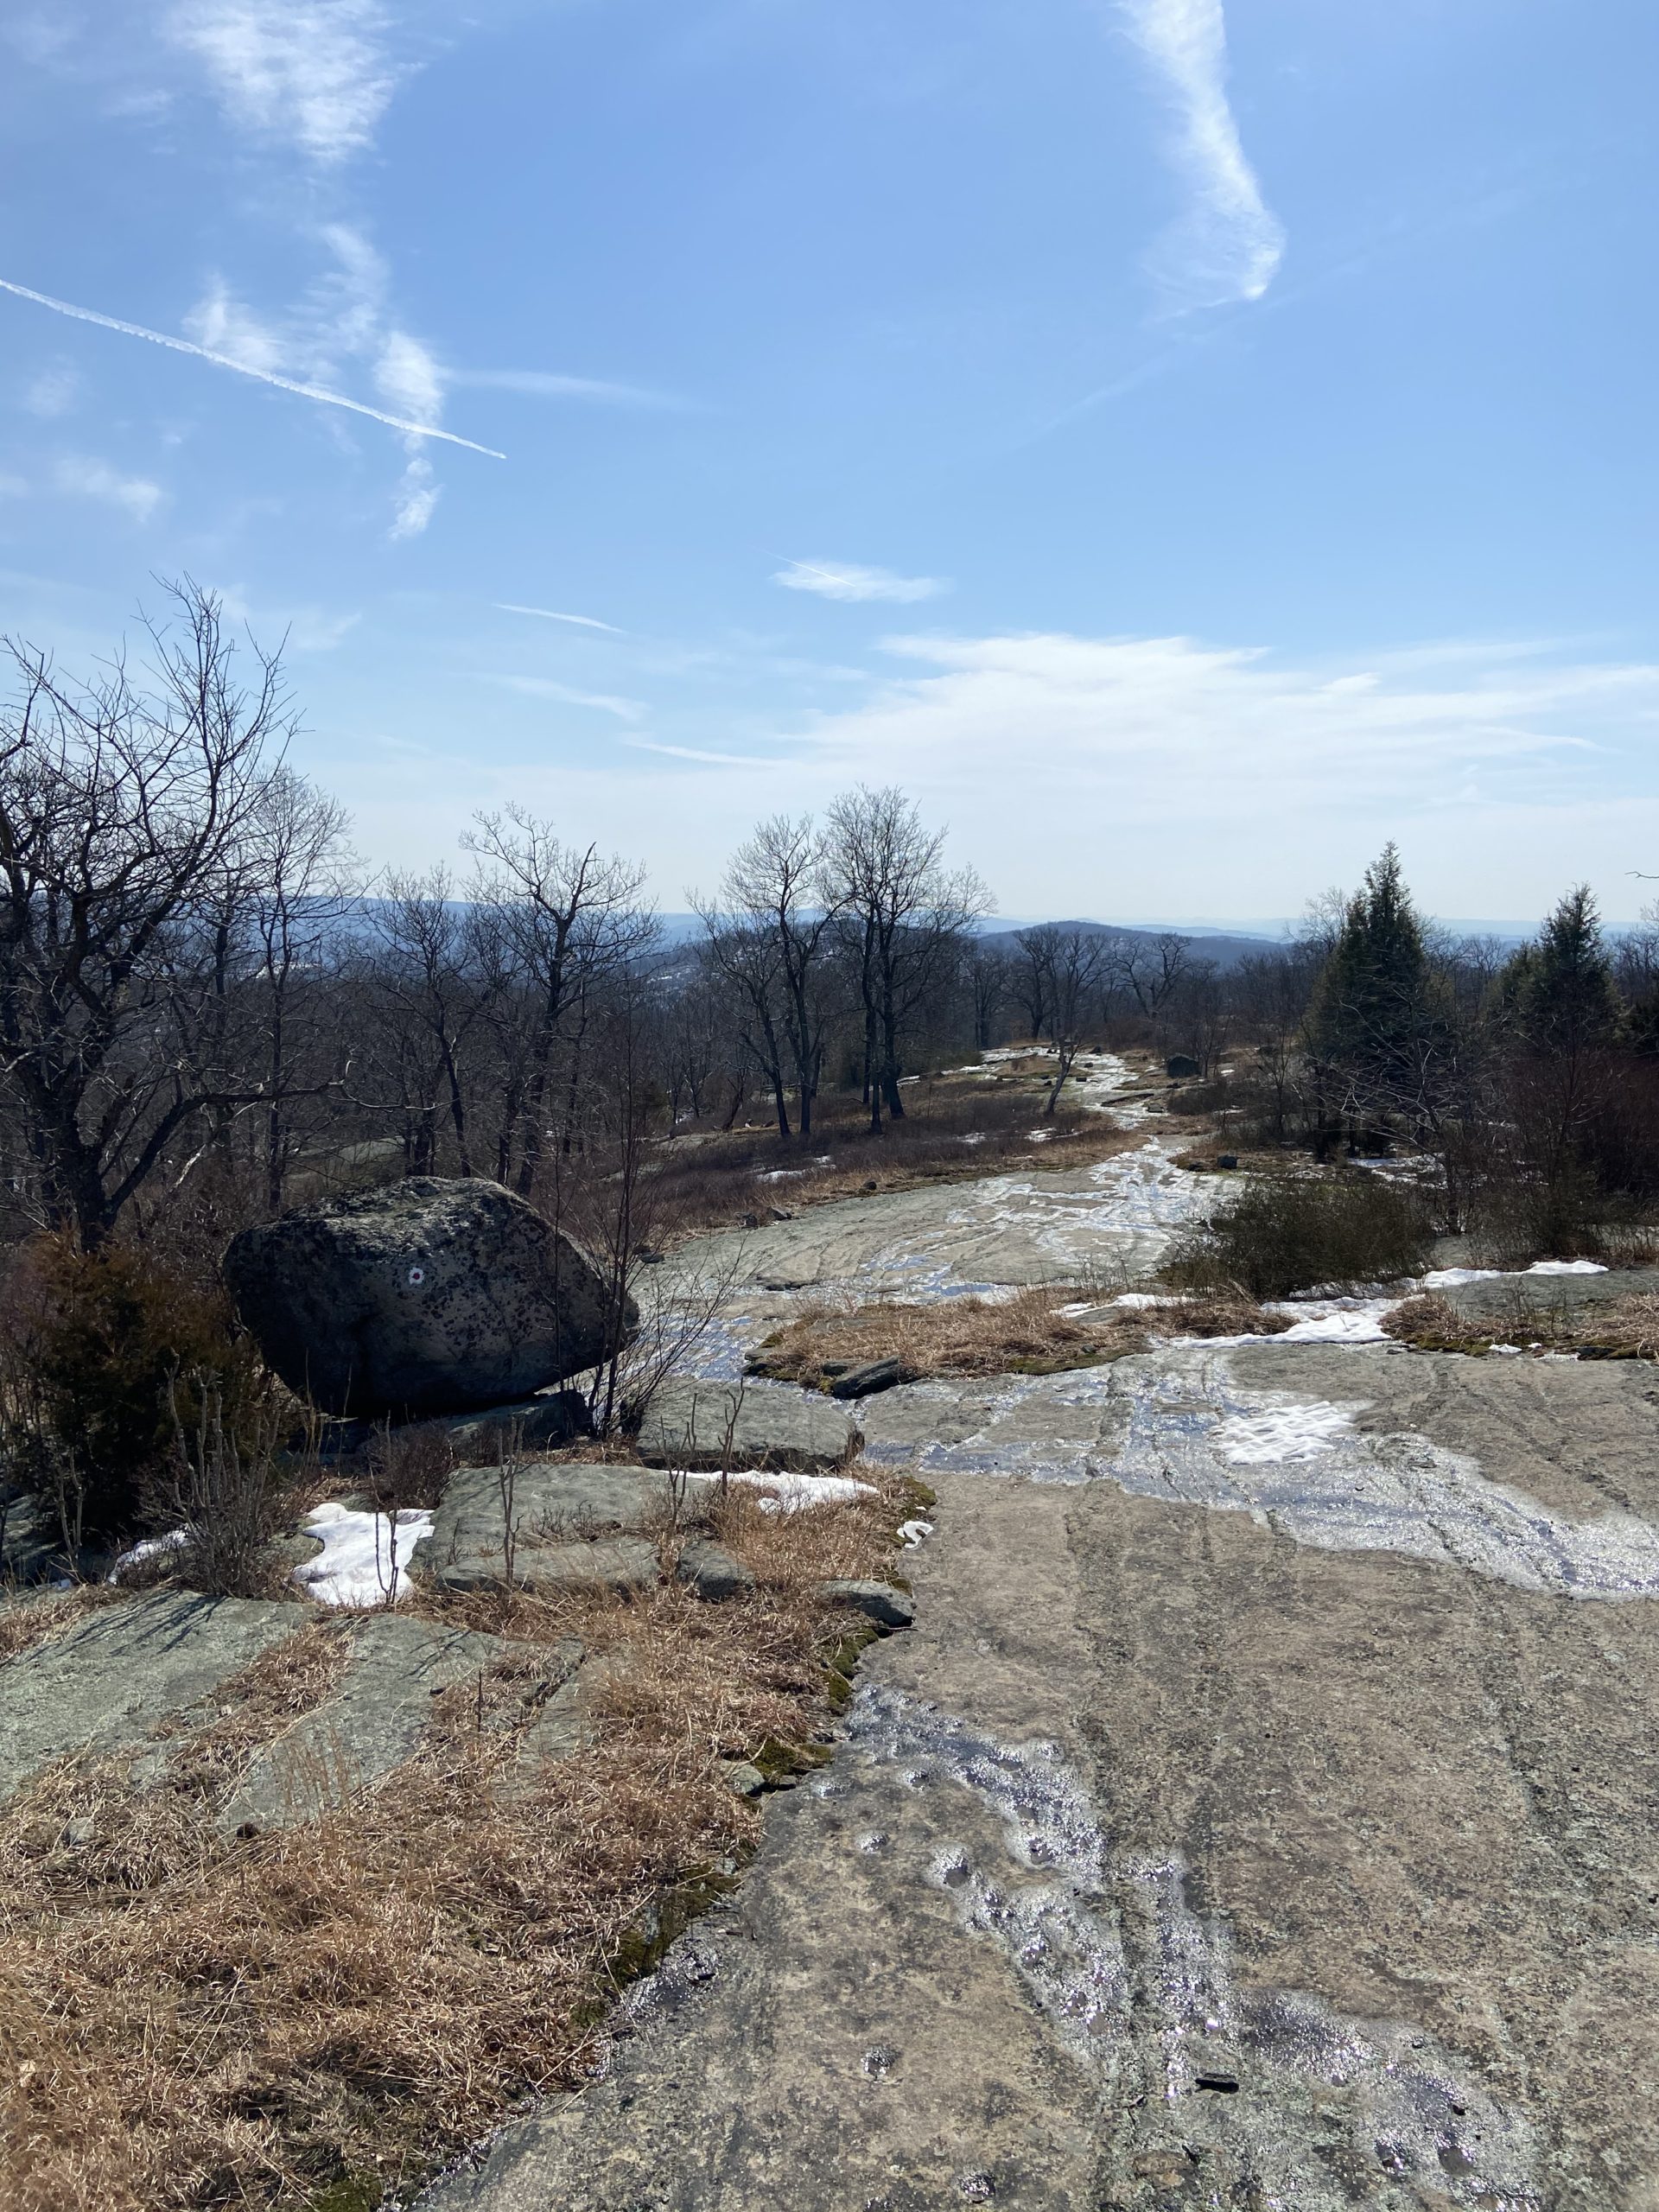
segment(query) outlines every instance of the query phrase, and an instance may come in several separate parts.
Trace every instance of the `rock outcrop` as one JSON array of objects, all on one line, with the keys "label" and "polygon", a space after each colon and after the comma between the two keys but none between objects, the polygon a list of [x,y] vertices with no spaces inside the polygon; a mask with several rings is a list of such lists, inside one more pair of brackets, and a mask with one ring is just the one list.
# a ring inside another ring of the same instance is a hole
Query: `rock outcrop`
[{"label": "rock outcrop", "polygon": [[[596,1363],[610,1351],[606,1287],[594,1262],[523,1200],[493,1181],[419,1178],[302,1211],[238,1234],[226,1253],[223,1270],[238,1311],[272,1367],[290,1387],[332,1414],[413,1417],[483,1408],[519,1398]],[[638,1318],[630,1301],[620,1326],[631,1330]]]}]

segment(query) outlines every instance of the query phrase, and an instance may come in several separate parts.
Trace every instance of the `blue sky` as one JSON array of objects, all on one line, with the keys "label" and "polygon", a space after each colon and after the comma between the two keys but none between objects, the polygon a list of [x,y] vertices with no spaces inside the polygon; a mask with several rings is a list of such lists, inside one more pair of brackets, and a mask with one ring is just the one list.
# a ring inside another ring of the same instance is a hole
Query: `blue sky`
[{"label": "blue sky", "polygon": [[12,3],[0,25],[0,279],[134,331],[0,291],[0,622],[82,660],[113,640],[159,575],[189,570],[289,651],[308,722],[300,762],[346,800],[365,856],[410,867],[450,856],[470,812],[512,798],[646,863],[664,906],[714,884],[730,847],[758,814],[812,808],[855,779],[903,782],[1014,912],[1224,918],[1289,912],[1397,836],[1424,902],[1446,914],[1529,915],[1582,876],[1622,919],[1659,887],[1659,666],[1653,558],[1659,10],[1621,0],[59,0]]}]

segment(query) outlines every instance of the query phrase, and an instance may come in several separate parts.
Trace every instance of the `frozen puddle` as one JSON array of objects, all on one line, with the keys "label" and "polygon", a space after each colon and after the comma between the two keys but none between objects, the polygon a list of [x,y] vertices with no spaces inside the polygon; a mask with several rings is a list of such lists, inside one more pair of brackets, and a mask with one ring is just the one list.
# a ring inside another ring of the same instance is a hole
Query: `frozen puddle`
[{"label": "frozen puddle", "polygon": [[1659,1594],[1659,1528],[1623,1513],[1577,1521],[1552,1512],[1530,1496],[1486,1479],[1475,1459],[1445,1449],[1413,1433],[1374,1435],[1354,1426],[1367,1400],[1325,1402],[1244,1386],[1236,1376],[1228,1349],[1186,1344],[1091,1370],[1052,1376],[996,1378],[990,1386],[932,1382],[886,1394],[866,1407],[867,1458],[918,1473],[963,1472],[1073,1484],[1109,1478],[1132,1495],[1248,1514],[1302,1545],[1325,1550],[1389,1550],[1461,1567],[1530,1591],[1607,1599]]},{"label": "frozen puddle", "polygon": [[849,1718],[853,1758],[867,1770],[895,1770],[911,1788],[952,1783],[992,1813],[1001,1827],[1002,1854],[987,1864],[965,1846],[947,1844],[934,1854],[930,1878],[950,1895],[961,1926],[999,1948],[1071,2057],[1102,2078],[1102,2088],[1135,2138],[1200,2142],[1231,2156],[1263,2203],[1319,2205],[1353,2199],[1322,2195],[1312,2177],[1332,2171],[1338,2143],[1348,2172],[1370,2171],[1437,2202],[1536,2212],[1529,2132],[1489,2094],[1468,2063],[1407,2026],[1344,2017],[1317,1997],[1287,1991],[1239,1992],[1232,1974],[1230,1928],[1224,1913],[1198,1913],[1187,1904],[1182,1861],[1116,1853],[1082,1784],[1053,1744],[1004,1745],[925,1703],[876,1686],[861,1688]]}]

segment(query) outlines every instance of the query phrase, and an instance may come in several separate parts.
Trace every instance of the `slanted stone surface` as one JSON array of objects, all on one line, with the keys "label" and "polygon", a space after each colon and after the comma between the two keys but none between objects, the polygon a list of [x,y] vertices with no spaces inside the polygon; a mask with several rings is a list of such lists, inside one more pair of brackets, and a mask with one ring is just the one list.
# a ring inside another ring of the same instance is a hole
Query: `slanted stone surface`
[{"label": "slanted stone surface", "polygon": [[843,1406],[789,1384],[749,1381],[741,1387],[716,1382],[673,1385],[658,1391],[647,1409],[636,1441],[640,1456],[651,1465],[717,1471],[723,1463],[741,1470],[813,1472],[836,1470],[855,1454],[861,1438],[858,1421]]},{"label": "slanted stone surface", "polygon": [[593,1433],[586,1397],[580,1391],[563,1389],[491,1408],[482,1413],[446,1417],[438,1423],[459,1456],[487,1455],[490,1446],[512,1445],[515,1448],[532,1450],[555,1447]]},{"label": "slanted stone surface", "polygon": [[[417,1751],[438,1692],[487,1668],[506,1647],[498,1636],[441,1629],[387,1612],[365,1616],[348,1627],[352,1651],[342,1676],[324,1702],[262,1750],[220,1815],[219,1827],[232,1834],[247,1826],[263,1831],[298,1824],[346,1802],[405,1762]],[[546,1654],[553,1683],[565,1681],[581,1662],[581,1643],[569,1640]],[[529,1695],[542,1694],[547,1685],[530,1685]]]},{"label": "slanted stone surface", "polygon": [[[506,1577],[506,1503],[512,1498],[515,1581],[567,1581],[578,1560],[563,1567],[550,1556],[554,1550],[573,1551],[576,1541],[613,1532],[631,1538],[668,1522],[675,1500],[664,1472],[621,1466],[534,1463],[518,1469],[509,1487],[495,1467],[463,1468],[451,1477],[434,1519],[433,1534],[415,1548],[415,1568],[444,1587],[463,1589],[499,1586]],[[600,1561],[601,1580],[611,1579],[620,1555]],[[638,1552],[631,1556],[626,1580],[638,1580]]]},{"label": "slanted stone surface", "polygon": [[838,1400],[849,1401],[872,1395],[914,1379],[912,1371],[907,1370],[899,1357],[893,1356],[860,1364],[843,1372],[830,1384],[830,1395]]},{"label": "slanted stone surface", "polygon": [[223,1268],[239,1313],[282,1379],[333,1414],[414,1416],[485,1408],[515,1400],[596,1363],[607,1351],[605,1289],[594,1261],[514,1194],[492,1181],[419,1178],[317,1207],[241,1232],[227,1250]]},{"label": "slanted stone surface", "polygon": [[857,1611],[882,1626],[893,1629],[911,1627],[915,1618],[914,1602],[906,1593],[888,1584],[873,1580],[835,1579],[818,1585],[818,1595],[830,1603]]},{"label": "slanted stone surface", "polygon": [[685,1544],[677,1567],[677,1579],[690,1586],[698,1597],[715,1602],[742,1595],[755,1587],[754,1573],[719,1544],[705,1538],[693,1538]]},{"label": "slanted stone surface", "polygon": [[208,1597],[165,1590],[101,1608],[74,1629],[0,1667],[0,1798],[9,1796],[67,1753],[83,1752],[94,1758],[143,1746],[161,1722],[197,1712],[203,1725],[213,1718],[215,1693],[269,1649],[300,1630],[313,1615],[297,1604]]}]

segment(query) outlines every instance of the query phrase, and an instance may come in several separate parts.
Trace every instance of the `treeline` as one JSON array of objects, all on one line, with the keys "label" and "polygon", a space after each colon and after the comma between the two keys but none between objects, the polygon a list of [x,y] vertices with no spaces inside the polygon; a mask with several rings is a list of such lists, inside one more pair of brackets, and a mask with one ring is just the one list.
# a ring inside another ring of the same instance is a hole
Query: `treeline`
[{"label": "treeline", "polygon": [[474,820],[453,868],[367,880],[351,853],[344,814],[285,760],[296,719],[278,658],[237,644],[213,596],[186,583],[153,628],[142,679],[122,659],[77,683],[33,646],[11,645],[16,697],[0,720],[0,1142],[15,1241],[46,1227],[95,1249],[118,1232],[195,1234],[204,1252],[235,1226],[347,1181],[402,1173],[488,1174],[558,1211],[575,1184],[610,1177],[663,1137],[769,1120],[782,1143],[819,1140],[827,1118],[876,1130],[906,1114],[906,1077],[1022,1039],[1058,1047],[1052,1102],[1084,1043],[1190,1055],[1205,1101],[1249,1141],[1358,1152],[1409,1141],[1441,1161],[1449,1222],[1491,1216],[1523,1188],[1537,1236],[1659,1198],[1654,1054],[1659,1038],[1659,931],[1605,943],[1587,892],[1573,892],[1524,952],[1438,935],[1415,916],[1390,849],[1353,900],[1326,899],[1292,943],[1222,969],[1186,938],[1059,924],[991,935],[989,894],[899,791],[854,791],[815,821],[769,820],[739,844],[689,944],[668,943],[644,897],[642,872],[512,808]]}]

